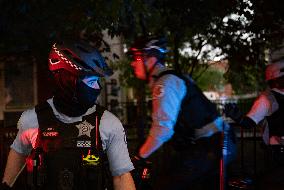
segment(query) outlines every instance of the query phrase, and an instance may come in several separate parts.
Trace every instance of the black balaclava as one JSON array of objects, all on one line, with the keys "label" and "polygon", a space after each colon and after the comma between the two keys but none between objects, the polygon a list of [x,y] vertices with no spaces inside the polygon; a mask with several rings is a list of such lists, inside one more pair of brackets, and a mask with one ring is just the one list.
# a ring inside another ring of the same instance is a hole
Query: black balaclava
[{"label": "black balaclava", "polygon": [[73,117],[80,116],[84,114],[88,109],[95,105],[97,98],[100,93],[101,89],[94,89],[85,84],[81,79],[76,76],[65,70],[60,70],[54,73],[54,77],[56,85],[54,96],[54,104],[57,110],[62,113],[68,116]]}]

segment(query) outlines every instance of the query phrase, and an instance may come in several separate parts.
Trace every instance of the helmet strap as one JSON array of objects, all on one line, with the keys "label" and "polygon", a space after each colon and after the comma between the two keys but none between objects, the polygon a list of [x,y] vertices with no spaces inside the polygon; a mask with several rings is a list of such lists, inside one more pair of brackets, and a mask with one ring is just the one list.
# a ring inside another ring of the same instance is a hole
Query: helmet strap
[{"label": "helmet strap", "polygon": [[145,69],[146,73],[146,82],[149,83],[150,82],[150,78],[152,73],[154,70],[156,66],[159,62],[158,59],[157,59],[155,63],[148,69],[147,70],[147,66],[144,64]]}]

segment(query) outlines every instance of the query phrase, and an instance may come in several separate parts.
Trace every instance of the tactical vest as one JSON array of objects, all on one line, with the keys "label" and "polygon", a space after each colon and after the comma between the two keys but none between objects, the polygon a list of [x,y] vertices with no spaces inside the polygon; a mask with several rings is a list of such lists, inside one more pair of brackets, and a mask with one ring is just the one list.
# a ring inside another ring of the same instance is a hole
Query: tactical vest
[{"label": "tactical vest", "polygon": [[106,165],[107,160],[102,148],[102,144],[99,131],[99,125],[101,117],[104,111],[100,106],[96,105],[96,112],[89,115],[83,116],[82,121],[73,123],[63,123],[56,118],[49,104],[46,102],[35,107],[39,125],[39,131],[37,139],[37,147],[33,152],[34,160],[38,160],[40,164],[37,167],[33,166],[33,187],[38,189],[51,190],[86,190],[88,189],[105,190],[107,183],[112,184],[107,179],[108,169]]},{"label": "tactical vest", "polygon": [[284,127],[283,129],[284,123],[284,95],[282,95],[274,91],[272,91],[273,94],[279,106],[279,109],[269,116],[266,117],[267,119],[268,124],[269,128],[269,136],[284,136]]},{"label": "tactical vest", "polygon": [[195,129],[199,129],[211,122],[215,120],[219,115],[216,106],[209,100],[206,97],[190,77],[179,73],[173,70],[168,70],[160,73],[156,78],[156,80],[161,77],[165,75],[170,74],[177,76],[185,82],[187,89],[186,94],[182,101],[176,124],[175,123],[174,130],[175,132],[173,137],[172,142],[176,148],[181,148],[188,145],[188,143],[193,143],[195,138]]}]

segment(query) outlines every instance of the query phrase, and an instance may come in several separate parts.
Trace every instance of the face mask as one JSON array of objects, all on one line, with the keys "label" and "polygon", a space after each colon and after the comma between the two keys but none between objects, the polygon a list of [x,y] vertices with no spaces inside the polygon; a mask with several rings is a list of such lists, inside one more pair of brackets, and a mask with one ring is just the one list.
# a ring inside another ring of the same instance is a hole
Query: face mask
[{"label": "face mask", "polygon": [[62,72],[57,75],[55,75],[56,89],[54,96],[54,104],[56,108],[59,111],[64,114],[71,117],[79,116],[83,115],[86,111],[94,105],[101,90],[101,88],[97,89],[92,88],[90,87],[80,79],[74,76],[69,73],[63,72]]},{"label": "face mask", "polygon": [[90,87],[82,81],[79,81],[77,84],[77,88],[76,92],[77,100],[79,104],[88,109],[88,108],[92,107],[95,103],[101,91],[101,87],[100,89],[95,89]]}]

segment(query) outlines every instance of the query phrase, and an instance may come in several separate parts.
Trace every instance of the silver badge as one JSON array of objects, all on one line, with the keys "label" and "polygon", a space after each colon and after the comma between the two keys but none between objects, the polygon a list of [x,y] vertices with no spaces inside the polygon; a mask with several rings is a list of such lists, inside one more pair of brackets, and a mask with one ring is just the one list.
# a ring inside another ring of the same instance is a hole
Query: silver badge
[{"label": "silver badge", "polygon": [[78,137],[83,136],[81,135],[86,135],[90,137],[91,137],[91,130],[95,128],[96,127],[92,125],[86,121],[85,121],[75,126],[79,129],[79,133]]}]

